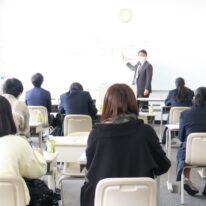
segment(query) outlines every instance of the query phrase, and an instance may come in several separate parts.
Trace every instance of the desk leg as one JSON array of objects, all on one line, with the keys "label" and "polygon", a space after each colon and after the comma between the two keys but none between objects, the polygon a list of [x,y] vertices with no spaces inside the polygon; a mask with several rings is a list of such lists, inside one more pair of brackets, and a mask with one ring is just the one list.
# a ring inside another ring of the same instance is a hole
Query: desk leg
[{"label": "desk leg", "polygon": [[43,135],[41,130],[39,133],[38,139],[39,137],[39,147],[42,148],[42,137]]},{"label": "desk leg", "polygon": [[206,178],[206,168],[201,168],[203,169],[199,169],[198,172],[201,178],[205,180]]},{"label": "desk leg", "polygon": [[162,141],[162,137],[163,123],[163,109],[161,107],[161,113],[160,126],[160,141]]},{"label": "desk leg", "polygon": [[56,158],[53,162],[47,163],[47,174],[46,174],[48,178],[47,181],[48,179],[48,185],[49,189],[53,190],[54,192],[56,184],[57,169]]},{"label": "desk leg", "polygon": [[[170,160],[171,158],[171,131],[168,130],[167,134],[168,138],[167,139],[168,141],[166,142],[167,148],[167,155]],[[170,192],[173,192],[173,187],[171,181],[171,167],[168,171],[167,182],[167,187]]]}]

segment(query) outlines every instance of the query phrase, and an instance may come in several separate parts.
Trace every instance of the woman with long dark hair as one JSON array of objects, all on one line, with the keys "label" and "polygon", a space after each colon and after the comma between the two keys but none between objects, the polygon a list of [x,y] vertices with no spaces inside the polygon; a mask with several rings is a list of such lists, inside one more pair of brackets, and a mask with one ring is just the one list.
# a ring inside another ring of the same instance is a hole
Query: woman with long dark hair
[{"label": "woman with long dark hair", "polygon": [[180,77],[175,80],[176,89],[171,90],[168,95],[166,99],[165,100],[165,105],[168,106],[181,106],[188,107],[192,106],[192,101],[194,94],[194,92],[192,90],[185,86],[185,80],[181,77]]},{"label": "woman with long dark hair", "polygon": [[154,130],[151,126],[144,124],[142,120],[138,119],[138,108],[134,93],[128,85],[124,84],[114,84],[108,89],[104,99],[103,111],[101,119],[101,123],[95,125],[88,138],[86,153],[87,161],[87,168],[88,172],[86,178],[87,180],[84,184],[81,191],[81,206],[93,206],[96,186],[98,182],[102,179],[110,177],[149,177],[153,178],[166,172],[170,168],[170,163],[160,145],[159,140]]}]

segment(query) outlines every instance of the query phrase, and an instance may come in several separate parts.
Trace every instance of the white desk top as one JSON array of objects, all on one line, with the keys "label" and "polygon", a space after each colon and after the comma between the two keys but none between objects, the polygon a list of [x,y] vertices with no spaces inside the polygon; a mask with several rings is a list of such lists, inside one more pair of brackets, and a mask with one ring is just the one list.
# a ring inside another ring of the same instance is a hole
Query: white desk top
[{"label": "white desk top", "polygon": [[166,127],[171,131],[175,131],[179,130],[179,124],[166,124],[165,127]]},{"label": "white desk top", "polygon": [[87,144],[88,135],[84,136],[62,136],[64,137],[60,136],[57,136],[53,137],[54,141],[55,141],[55,145],[65,145],[78,146],[83,145],[81,146],[86,146]]},{"label": "white desk top", "polygon": [[152,98],[148,97],[150,98],[146,98],[140,97],[142,98],[137,98],[137,100],[142,101],[165,101],[165,98]]},{"label": "white desk top", "polygon": [[53,161],[58,155],[58,152],[53,153],[49,153],[45,151],[44,150],[43,155],[46,160],[47,163],[48,161],[48,163]]}]

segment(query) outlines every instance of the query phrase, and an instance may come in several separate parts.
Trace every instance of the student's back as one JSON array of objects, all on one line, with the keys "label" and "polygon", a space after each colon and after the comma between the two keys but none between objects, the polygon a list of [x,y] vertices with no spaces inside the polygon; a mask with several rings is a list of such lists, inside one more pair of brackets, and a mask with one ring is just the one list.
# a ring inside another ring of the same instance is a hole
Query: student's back
[{"label": "student's back", "polygon": [[86,115],[95,116],[97,112],[96,106],[95,106],[93,101],[91,97],[89,92],[85,91],[83,91],[83,87],[78,83],[74,83],[70,86],[70,90],[67,92],[61,95],[60,98],[59,113],[65,113],[66,115],[71,114],[81,114]]}]

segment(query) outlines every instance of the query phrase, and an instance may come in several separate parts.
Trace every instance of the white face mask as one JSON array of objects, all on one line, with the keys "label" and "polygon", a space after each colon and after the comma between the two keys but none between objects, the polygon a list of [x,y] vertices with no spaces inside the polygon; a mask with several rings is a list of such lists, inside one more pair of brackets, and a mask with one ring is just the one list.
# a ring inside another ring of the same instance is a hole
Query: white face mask
[{"label": "white face mask", "polygon": [[138,59],[140,62],[144,62],[146,59],[146,57],[142,56],[138,56]]}]

